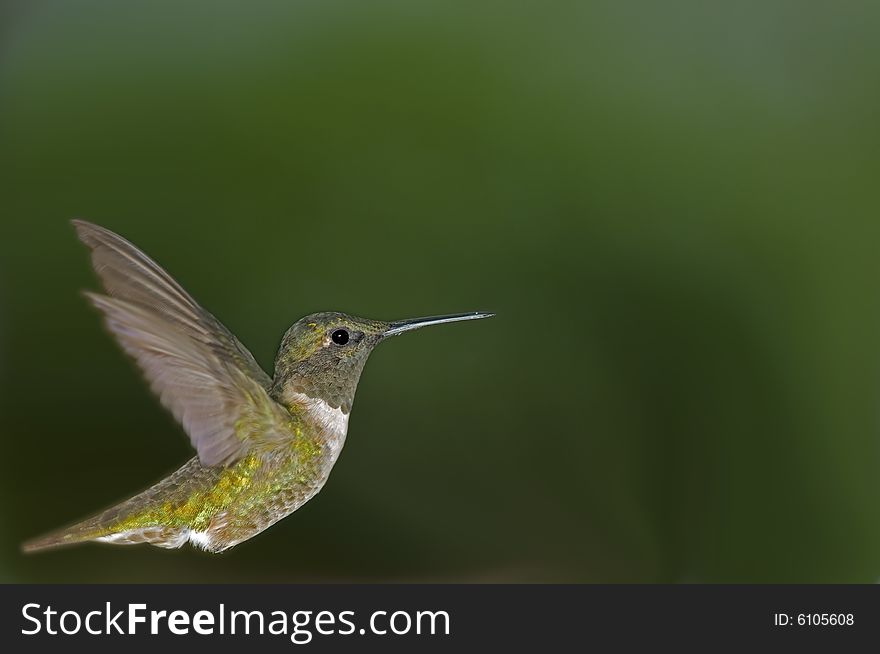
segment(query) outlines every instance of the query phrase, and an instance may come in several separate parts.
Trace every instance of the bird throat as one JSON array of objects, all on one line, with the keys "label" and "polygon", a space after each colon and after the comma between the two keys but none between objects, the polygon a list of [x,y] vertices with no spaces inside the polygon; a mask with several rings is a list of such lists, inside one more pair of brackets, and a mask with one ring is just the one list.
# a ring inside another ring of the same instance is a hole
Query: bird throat
[{"label": "bird throat", "polygon": [[313,425],[330,440],[338,440],[340,447],[347,431],[350,412],[345,411],[340,407],[333,407],[323,399],[309,396],[303,393],[288,388],[282,395],[282,401],[284,405],[303,416],[307,421]]},{"label": "bird throat", "polygon": [[299,396],[306,396],[313,400],[321,399],[329,408],[340,409],[346,414],[350,412],[357,386],[367,357],[365,356],[318,361],[316,357],[300,360],[293,360],[288,349],[283,347],[276,362],[274,379],[271,394],[276,400],[288,406],[291,401]]}]

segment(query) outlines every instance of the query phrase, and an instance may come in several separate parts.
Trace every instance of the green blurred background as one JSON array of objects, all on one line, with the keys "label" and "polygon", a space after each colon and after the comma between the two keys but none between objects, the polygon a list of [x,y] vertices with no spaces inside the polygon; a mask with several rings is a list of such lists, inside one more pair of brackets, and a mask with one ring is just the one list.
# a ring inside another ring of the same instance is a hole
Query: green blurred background
[{"label": "green blurred background", "polygon": [[[5,2],[0,12],[0,431],[2,438],[0,580],[105,582],[232,581],[873,582],[880,578],[880,257],[880,9],[875,2],[455,2],[310,0],[294,2]],[[270,368],[280,336],[290,323],[313,310],[337,310],[386,319],[479,309],[498,311],[494,320],[432,329],[384,345],[372,356],[360,386],[345,451],[322,493],[294,515],[225,555],[92,545],[27,557],[18,551],[20,541],[84,516],[149,485],[192,455],[186,438],[157,402],[77,292],[98,285],[67,221],[80,216],[118,231],[154,256]]]}]

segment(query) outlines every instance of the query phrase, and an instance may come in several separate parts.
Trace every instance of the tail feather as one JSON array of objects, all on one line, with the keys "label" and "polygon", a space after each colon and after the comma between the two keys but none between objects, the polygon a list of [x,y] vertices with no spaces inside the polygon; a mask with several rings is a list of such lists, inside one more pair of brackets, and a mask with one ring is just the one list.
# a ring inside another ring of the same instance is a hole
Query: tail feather
[{"label": "tail feather", "polygon": [[180,547],[186,540],[187,529],[183,527],[169,527],[161,525],[146,525],[133,528],[125,525],[126,518],[145,510],[162,494],[163,484],[161,483],[134,497],[80,522],[25,542],[22,546],[23,552],[28,553],[64,547],[90,541],[124,544],[148,543],[168,548]]},{"label": "tail feather", "polygon": [[22,546],[22,552],[29,553],[65,547],[91,541],[128,545],[146,543],[166,548],[179,548],[188,540],[189,529],[182,527],[150,526],[134,529],[114,529],[110,521],[101,521],[100,516],[79,523],[67,528],[58,530],[25,542]]},{"label": "tail feather", "polygon": [[[166,502],[183,502],[195,492],[211,487],[220,469],[200,467],[198,458],[194,457],[175,472],[153,486],[129,499],[83,521],[26,542],[22,545],[22,550],[27,553],[64,547],[90,541],[124,544],[146,543],[167,548],[179,548],[190,538],[191,530],[187,524],[178,524],[171,526],[150,521],[132,520],[131,517],[142,516]],[[196,544],[205,548],[196,532],[194,536]]]},{"label": "tail feather", "polygon": [[59,548],[97,539],[106,536],[110,533],[108,525],[102,526],[99,515],[68,527],[56,530],[42,536],[26,541],[22,546],[22,552],[29,553],[43,550]]}]

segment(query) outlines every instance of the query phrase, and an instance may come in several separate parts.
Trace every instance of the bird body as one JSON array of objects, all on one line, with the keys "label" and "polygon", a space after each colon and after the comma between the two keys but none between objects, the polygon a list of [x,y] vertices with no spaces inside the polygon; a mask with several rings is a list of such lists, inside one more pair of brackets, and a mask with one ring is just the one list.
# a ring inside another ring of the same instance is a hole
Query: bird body
[{"label": "bird body", "polygon": [[172,474],[136,496],[75,525],[24,544],[27,552],[91,541],[121,544],[147,543],[166,548],[178,548],[188,542],[209,552],[220,552],[241,543],[298,509],[321,490],[344,445],[354,394],[364,365],[372,349],[385,338],[427,325],[486,317],[492,314],[474,313],[392,322],[373,321],[336,312],[314,313],[296,322],[284,335],[276,360],[273,379],[264,373],[244,346],[219,321],[201,307],[165,271],[128,241],[104,228],[81,221],[73,221],[81,240],[91,248],[93,265],[108,294],[85,294],[104,315],[106,324],[126,352],[135,359],[161,401],[183,426],[198,454]]}]

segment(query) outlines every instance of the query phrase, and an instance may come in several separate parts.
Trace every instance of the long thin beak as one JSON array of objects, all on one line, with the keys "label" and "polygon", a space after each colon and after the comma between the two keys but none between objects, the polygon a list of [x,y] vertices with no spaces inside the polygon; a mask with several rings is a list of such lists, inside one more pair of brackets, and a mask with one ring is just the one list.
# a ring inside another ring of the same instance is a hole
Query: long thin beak
[{"label": "long thin beak", "polygon": [[473,320],[487,318],[494,316],[496,314],[483,312],[472,312],[468,313],[456,314],[411,319],[398,321],[390,323],[389,328],[384,332],[383,337],[394,336],[409,331],[432,325],[442,324],[460,321]]}]

